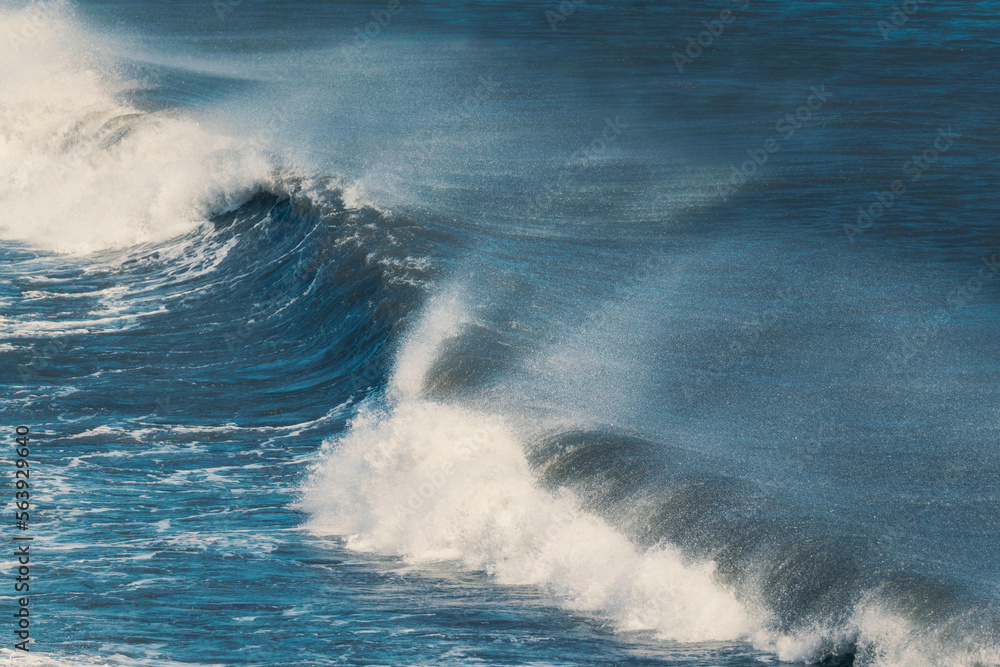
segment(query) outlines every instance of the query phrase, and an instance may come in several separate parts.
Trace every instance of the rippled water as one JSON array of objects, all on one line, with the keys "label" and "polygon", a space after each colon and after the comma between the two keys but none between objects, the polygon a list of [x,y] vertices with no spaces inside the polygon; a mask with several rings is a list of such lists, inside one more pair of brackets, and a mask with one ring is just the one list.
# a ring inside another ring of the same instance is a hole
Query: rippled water
[{"label": "rippled water", "polygon": [[4,3],[0,16],[0,359],[8,388],[1,400],[12,445],[16,425],[31,427],[32,506],[32,540],[31,655],[15,650],[11,622],[2,659],[30,664],[751,665],[767,662],[884,665],[1000,665],[996,350],[998,313],[996,223],[996,7],[991,2],[835,3],[563,3],[79,2]]}]

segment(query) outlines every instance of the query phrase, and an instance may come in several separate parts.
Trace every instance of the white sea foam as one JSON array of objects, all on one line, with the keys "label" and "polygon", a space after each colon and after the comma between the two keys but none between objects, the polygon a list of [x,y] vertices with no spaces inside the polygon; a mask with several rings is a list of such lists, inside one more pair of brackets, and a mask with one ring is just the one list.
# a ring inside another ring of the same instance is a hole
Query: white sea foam
[{"label": "white sea foam", "polygon": [[870,592],[856,605],[848,622],[839,628],[817,625],[788,636],[760,631],[754,635],[754,643],[760,648],[776,654],[782,662],[799,663],[812,662],[833,644],[842,648],[853,646],[856,652],[854,664],[860,667],[987,667],[1000,665],[1000,648],[984,626],[976,624],[968,625],[961,630],[951,625],[960,619],[953,619],[935,627],[929,627],[916,623],[888,605],[874,592]]},{"label": "white sea foam", "polygon": [[[50,654],[42,654],[4,648],[0,648],[0,667],[116,667],[127,665],[134,667],[179,667],[192,664],[150,657],[146,658],[137,656],[135,646],[124,646],[102,645],[101,650],[102,656],[93,658],[78,656],[54,656]],[[222,667],[217,664],[200,663],[200,667]],[[155,653],[155,647],[151,647],[148,652]]]},{"label": "white sea foam", "polygon": [[433,302],[398,356],[396,371],[385,402],[362,404],[345,437],[326,443],[305,487],[300,505],[312,515],[308,528],[318,534],[344,536],[349,549],[398,556],[411,564],[450,560],[472,570],[488,572],[499,584],[536,585],[548,591],[567,609],[591,613],[621,631],[651,631],[661,638],[685,642],[744,640],[786,662],[811,662],[833,650],[858,650],[855,664],[891,667],[906,665],[1000,665],[1000,655],[987,636],[955,641],[947,629],[930,629],[905,618],[874,592],[856,606],[850,619],[840,628],[824,624],[789,635],[775,632],[769,612],[751,599],[740,597],[714,577],[714,563],[692,561],[667,544],[643,551],[605,520],[581,510],[572,493],[547,491],[537,484],[514,427],[516,418],[466,406],[428,401],[421,396],[424,375],[432,365],[442,343],[459,334],[471,318],[455,289]]},{"label": "white sea foam", "polygon": [[[0,14],[0,34],[18,37],[2,44],[4,63],[0,78],[0,237],[62,252],[77,253],[167,239],[204,222],[207,216],[239,206],[273,171],[266,158],[252,147],[202,129],[194,119],[173,112],[143,113],[121,101],[121,94],[128,84],[115,78],[85,46],[87,39],[71,22],[67,6],[50,2],[39,20],[37,7]],[[24,31],[34,21],[37,29]]]},{"label": "white sea foam", "polygon": [[621,630],[651,630],[665,638],[685,641],[730,640],[745,636],[752,628],[751,620],[732,592],[714,580],[712,562],[689,563],[671,546],[639,552],[626,537],[603,520],[581,510],[570,493],[553,494],[537,486],[520,443],[506,418],[476,410],[422,400],[419,389],[441,343],[459,332],[468,319],[457,296],[449,295],[434,303],[400,355],[389,406],[363,405],[345,438],[329,443],[311,478],[302,503],[312,513],[311,529],[318,533],[347,536],[347,545],[355,550],[398,555],[413,563],[454,559],[472,570],[484,570],[502,584],[535,584],[551,592],[566,608],[594,613]]},{"label": "white sea foam", "polygon": [[107,667],[112,663],[79,658],[74,659],[68,658],[58,658],[50,656],[28,653],[17,650],[2,648],[0,652],[0,666],[19,667]]}]

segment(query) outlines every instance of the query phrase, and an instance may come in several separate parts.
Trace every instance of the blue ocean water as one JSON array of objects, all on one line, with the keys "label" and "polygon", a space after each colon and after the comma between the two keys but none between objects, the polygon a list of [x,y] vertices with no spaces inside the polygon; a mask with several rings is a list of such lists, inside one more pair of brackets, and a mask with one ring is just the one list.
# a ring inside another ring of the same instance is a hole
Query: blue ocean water
[{"label": "blue ocean water", "polygon": [[[1000,665],[999,455],[997,170],[998,2],[646,2],[366,1],[3,1],[0,19],[0,345],[9,486],[4,536],[32,536],[31,653],[15,650],[14,549],[4,558],[4,664],[141,665],[957,665]],[[14,527],[15,427],[31,427],[31,525],[26,534]]]}]

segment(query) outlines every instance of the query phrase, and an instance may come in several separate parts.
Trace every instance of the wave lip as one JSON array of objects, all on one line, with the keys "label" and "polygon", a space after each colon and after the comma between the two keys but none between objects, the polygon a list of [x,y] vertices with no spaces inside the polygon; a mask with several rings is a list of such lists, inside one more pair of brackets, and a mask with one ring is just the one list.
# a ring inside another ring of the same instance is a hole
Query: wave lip
[{"label": "wave lip", "polygon": [[441,343],[456,334],[470,321],[451,298],[433,305],[401,353],[394,387],[385,403],[371,402],[361,407],[345,437],[328,442],[304,489],[301,506],[313,516],[307,527],[318,534],[346,536],[349,549],[395,555],[415,563],[444,560],[458,561],[468,569],[486,572],[501,584],[533,584],[547,589],[565,608],[594,613],[616,628],[626,631],[647,630],[667,639],[683,641],[733,640],[746,635],[753,628],[750,618],[731,591],[714,580],[712,562],[689,563],[670,545],[640,551],[607,521],[582,510],[573,492],[550,492],[538,486],[521,443],[504,417],[422,398],[422,378]]},{"label": "wave lip", "polygon": [[501,584],[533,584],[545,587],[568,609],[597,613],[622,630],[652,630],[668,640],[697,641],[736,639],[749,630],[747,615],[731,593],[714,581],[712,563],[688,564],[675,549],[665,546],[641,552],[604,520],[582,511],[572,493],[550,493],[537,486],[520,443],[502,418],[443,404],[411,399],[385,409],[369,406],[359,411],[346,438],[330,444],[304,492],[303,507],[314,516],[308,527],[319,534],[346,535],[349,549],[397,555],[415,563],[454,559],[471,570],[486,571]]},{"label": "wave lip", "polygon": [[[66,253],[82,253],[168,239],[201,224],[211,215],[238,207],[270,176],[273,168],[268,159],[250,144],[203,130],[195,119],[173,111],[142,112],[119,99],[130,86],[100,62],[88,46],[86,35],[72,25],[70,11],[64,4],[48,4],[43,27],[11,48],[0,77],[0,205],[5,213],[0,229],[1,238]],[[38,9],[31,6],[20,11],[0,13],[0,34],[21,34]]]},{"label": "wave lip", "polygon": [[897,566],[870,567],[878,555],[813,521],[750,483],[718,475],[710,461],[696,453],[612,431],[568,430],[530,442],[511,416],[437,399],[435,379],[442,356],[468,331],[476,332],[479,326],[457,290],[444,290],[428,307],[399,352],[391,385],[385,395],[363,403],[344,436],[327,442],[304,487],[300,506],[311,515],[306,527],[318,534],[344,536],[349,549],[398,556],[409,562],[453,561],[468,569],[485,572],[500,584],[540,586],[566,609],[594,615],[616,630],[651,632],[661,639],[680,642],[743,641],[784,661],[844,665],[961,665],[970,667],[1000,664],[992,610],[962,610],[952,592],[926,578],[908,576]]}]

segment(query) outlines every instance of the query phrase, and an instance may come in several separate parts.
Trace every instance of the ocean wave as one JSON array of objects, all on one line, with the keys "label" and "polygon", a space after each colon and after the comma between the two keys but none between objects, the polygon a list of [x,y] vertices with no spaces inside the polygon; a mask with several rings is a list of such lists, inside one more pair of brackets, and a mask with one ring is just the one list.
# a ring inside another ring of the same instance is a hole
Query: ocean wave
[{"label": "ocean wave", "polygon": [[487,574],[502,585],[539,585],[568,610],[589,613],[621,632],[650,631],[663,641],[744,641],[784,661],[866,665],[998,665],[996,611],[962,608],[962,598],[943,585],[887,566],[881,570],[865,545],[819,521],[807,520],[759,488],[712,472],[711,460],[626,433],[568,430],[527,441],[517,416],[433,399],[435,383],[430,374],[442,349],[476,325],[458,290],[445,290],[432,301],[400,350],[392,381],[381,399],[371,399],[359,409],[346,435],[328,441],[304,488],[300,507],[311,516],[307,527],[316,534],[345,536],[349,549],[397,556],[414,564],[444,561]]},{"label": "ocean wave", "polygon": [[[73,20],[71,6],[57,2],[32,4],[23,10],[0,12],[0,34],[10,36],[0,83],[5,93],[0,103],[0,205],[5,213],[0,232],[2,238],[61,253],[76,254],[166,240],[192,229],[212,216],[236,209],[273,179],[275,164],[258,141],[239,140],[206,130],[194,115],[174,110],[144,111],[127,102],[127,92],[140,84],[122,79],[113,63],[104,59],[88,44],[88,36]],[[45,29],[27,30],[41,20]]]},{"label": "ocean wave", "polygon": [[452,315],[453,298],[438,301],[405,345],[389,394],[389,405],[368,404],[354,419],[348,437],[331,443],[310,479],[301,505],[314,516],[308,527],[317,533],[348,535],[348,546],[357,550],[395,554],[414,562],[454,560],[473,570],[484,570],[504,584],[535,584],[547,588],[566,608],[595,613],[620,630],[652,630],[664,638],[686,641],[735,639],[749,632],[749,618],[730,590],[714,581],[711,562],[690,563],[670,545],[640,551],[612,525],[583,510],[572,493],[551,493],[538,486],[516,433],[503,417],[422,399],[421,369],[428,369],[440,344],[460,331],[465,317]]}]

